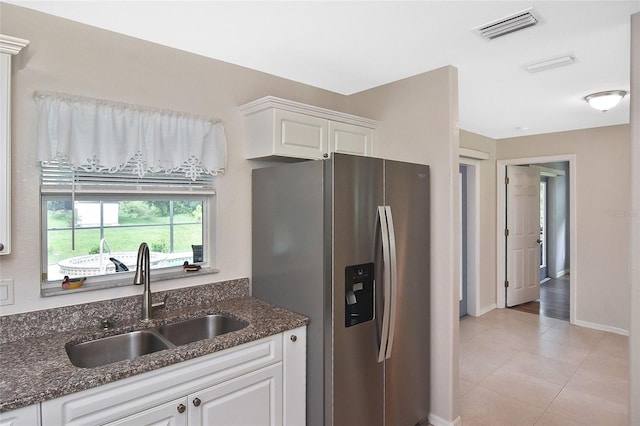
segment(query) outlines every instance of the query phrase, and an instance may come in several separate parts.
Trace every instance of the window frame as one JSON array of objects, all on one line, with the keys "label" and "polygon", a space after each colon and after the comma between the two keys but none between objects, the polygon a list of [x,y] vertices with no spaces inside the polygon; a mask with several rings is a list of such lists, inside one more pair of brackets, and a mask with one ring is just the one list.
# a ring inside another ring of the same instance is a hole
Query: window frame
[{"label": "window frame", "polygon": [[147,190],[136,192],[125,191],[119,192],[84,191],[73,196],[67,192],[47,191],[41,190],[40,197],[40,237],[41,249],[40,253],[41,289],[41,295],[46,296],[72,293],[133,285],[133,271],[106,274],[87,277],[83,286],[76,289],[62,289],[60,280],[51,280],[45,279],[45,270],[48,275],[48,235],[47,202],[51,200],[80,201],[86,200],[99,201],[146,200],[162,201],[175,200],[202,200],[202,231],[203,261],[200,265],[201,269],[195,272],[185,272],[182,266],[175,266],[153,269],[151,276],[151,282],[180,278],[188,276],[210,274],[220,272],[215,267],[216,252],[215,251],[216,230],[215,222],[216,202],[215,191],[208,193],[199,192],[190,194],[186,191],[174,192],[162,192],[160,187],[159,190]]}]

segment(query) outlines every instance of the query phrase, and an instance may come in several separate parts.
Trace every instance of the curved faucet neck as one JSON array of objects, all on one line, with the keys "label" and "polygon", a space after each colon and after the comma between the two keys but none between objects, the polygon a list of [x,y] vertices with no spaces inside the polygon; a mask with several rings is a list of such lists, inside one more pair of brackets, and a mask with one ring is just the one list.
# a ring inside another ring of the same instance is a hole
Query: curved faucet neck
[{"label": "curved faucet neck", "polygon": [[140,285],[144,284],[142,307],[142,320],[147,321],[152,318],[152,308],[150,282],[150,252],[147,244],[143,242],[140,245],[137,256],[136,268],[133,285]]}]

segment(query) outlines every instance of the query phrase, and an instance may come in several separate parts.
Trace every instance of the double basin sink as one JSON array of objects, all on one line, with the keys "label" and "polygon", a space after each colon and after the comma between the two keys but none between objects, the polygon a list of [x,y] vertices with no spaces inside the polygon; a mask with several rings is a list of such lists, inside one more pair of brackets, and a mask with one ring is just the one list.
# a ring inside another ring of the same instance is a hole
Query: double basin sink
[{"label": "double basin sink", "polygon": [[139,356],[215,337],[220,335],[239,330],[247,326],[246,322],[227,315],[217,314],[211,314],[200,317],[143,330],[134,331],[67,346],[66,350],[72,365],[83,368],[90,368],[128,359],[133,359]]}]

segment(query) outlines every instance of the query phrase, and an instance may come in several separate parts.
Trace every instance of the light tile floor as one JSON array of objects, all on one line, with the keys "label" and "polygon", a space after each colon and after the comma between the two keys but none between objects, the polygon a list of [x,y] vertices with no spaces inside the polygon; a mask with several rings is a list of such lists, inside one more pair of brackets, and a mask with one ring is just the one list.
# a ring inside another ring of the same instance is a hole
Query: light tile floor
[{"label": "light tile floor", "polygon": [[460,322],[460,385],[462,426],[513,426],[520,425],[603,426],[628,425],[629,369],[628,337],[582,327],[572,326],[568,322],[508,309],[496,309],[480,317],[464,317]]}]

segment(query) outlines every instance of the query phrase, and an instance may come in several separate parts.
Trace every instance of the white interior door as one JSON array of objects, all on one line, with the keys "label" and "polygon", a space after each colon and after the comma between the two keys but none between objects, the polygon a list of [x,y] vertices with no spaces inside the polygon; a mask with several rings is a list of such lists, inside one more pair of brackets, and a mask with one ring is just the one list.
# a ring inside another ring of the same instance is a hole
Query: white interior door
[{"label": "white interior door", "polygon": [[507,284],[506,293],[506,305],[510,307],[538,299],[540,295],[539,273],[540,257],[539,245],[540,227],[540,178],[538,169],[522,166],[507,166],[507,204],[506,271]]}]

